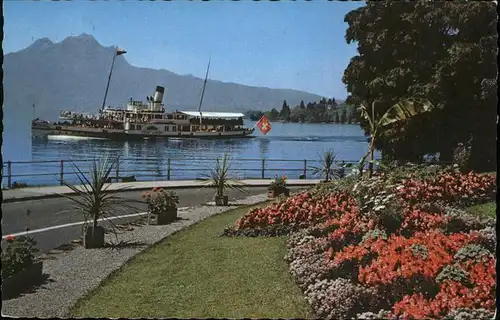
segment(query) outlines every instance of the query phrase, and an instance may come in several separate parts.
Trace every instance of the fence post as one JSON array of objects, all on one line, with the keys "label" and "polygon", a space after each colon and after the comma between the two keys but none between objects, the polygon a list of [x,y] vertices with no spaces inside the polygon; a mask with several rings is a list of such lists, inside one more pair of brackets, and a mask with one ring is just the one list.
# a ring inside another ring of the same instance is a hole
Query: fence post
[{"label": "fence post", "polygon": [[169,157],[167,160],[167,180],[170,180],[171,170],[171,160]]},{"label": "fence post", "polygon": [[64,160],[60,160],[60,184],[61,186],[65,184],[63,184],[64,174]]},{"label": "fence post", "polygon": [[262,167],[261,178],[264,179],[265,179],[265,159],[262,159],[261,162],[261,169]]},{"label": "fence post", "polygon": [[307,179],[307,159],[305,159],[304,162],[304,169],[303,173],[304,175],[304,179]]},{"label": "fence post", "polygon": [[119,180],[120,175],[119,177],[119,175],[120,165],[118,160],[117,159],[116,166],[116,181],[118,184]]},{"label": "fence post", "polygon": [[7,170],[8,184],[8,188],[11,188],[12,184],[12,165],[11,161],[8,161],[7,164]]}]

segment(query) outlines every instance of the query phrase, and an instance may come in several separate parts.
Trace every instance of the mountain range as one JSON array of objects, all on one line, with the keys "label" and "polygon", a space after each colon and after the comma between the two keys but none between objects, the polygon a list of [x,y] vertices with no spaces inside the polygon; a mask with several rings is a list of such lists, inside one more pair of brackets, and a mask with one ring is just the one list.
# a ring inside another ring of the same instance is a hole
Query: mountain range
[{"label": "mountain range", "polygon": [[[12,113],[39,117],[45,119],[55,120],[61,110],[70,110],[94,113],[101,107],[113,55],[116,47],[106,47],[99,44],[93,36],[86,34],[77,36],[67,37],[63,41],[56,43],[47,38],[37,40],[25,49],[5,55],[3,67],[4,75],[4,110],[7,114]],[[159,70],[137,67],[128,63],[124,55],[119,55],[116,59],[106,105],[123,106],[131,96],[135,100],[145,100],[147,96],[152,95],[157,85],[164,86],[166,90],[163,102],[168,109],[196,110],[199,103],[200,95],[204,80],[190,75],[180,75],[164,69]],[[287,89],[275,89],[230,83],[208,79],[202,109],[209,111],[243,112],[249,110],[269,110],[273,108],[280,110],[284,99],[291,106],[298,105],[302,99],[305,103],[320,100],[321,96],[297,90]]]}]

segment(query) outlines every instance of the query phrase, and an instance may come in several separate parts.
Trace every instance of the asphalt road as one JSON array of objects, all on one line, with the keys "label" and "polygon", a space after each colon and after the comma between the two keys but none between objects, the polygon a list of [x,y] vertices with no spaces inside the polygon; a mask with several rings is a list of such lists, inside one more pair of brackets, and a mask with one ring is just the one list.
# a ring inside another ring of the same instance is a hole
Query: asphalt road
[{"label": "asphalt road", "polygon": [[[3,217],[2,218],[2,236],[16,233],[23,232],[27,229],[34,230],[83,221],[83,217],[76,212],[70,210],[72,203],[69,199],[63,198],[52,198],[2,204]],[[79,239],[82,233],[82,225],[76,225],[30,234],[37,242],[37,246],[41,252],[45,252],[75,240]],[[172,189],[179,197],[179,203],[178,207],[188,207],[198,205],[212,201],[214,193],[212,189],[203,188],[201,189]],[[247,189],[249,193],[242,193],[235,191],[228,191],[229,201],[268,192],[265,187],[253,187]],[[126,199],[143,200],[142,195],[144,191],[129,191],[131,192],[116,193],[115,195]],[[144,203],[133,204],[137,209],[125,209],[117,215],[124,215],[147,211],[147,205]],[[136,220],[140,217],[133,217],[131,218],[122,218],[114,220],[114,224],[121,224]],[[301,189],[299,187],[292,187],[291,190]],[[100,224],[106,227],[106,222]]]}]

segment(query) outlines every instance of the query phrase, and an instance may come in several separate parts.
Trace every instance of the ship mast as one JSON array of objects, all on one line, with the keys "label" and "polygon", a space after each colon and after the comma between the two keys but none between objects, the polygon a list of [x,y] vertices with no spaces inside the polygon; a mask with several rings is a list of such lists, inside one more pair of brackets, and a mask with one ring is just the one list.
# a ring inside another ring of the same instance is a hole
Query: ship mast
[{"label": "ship mast", "polygon": [[199,106],[198,111],[200,114],[200,127],[202,123],[202,119],[201,108],[203,99],[206,85],[209,71],[211,59],[209,57],[209,60],[207,68],[206,74],[202,91]]},{"label": "ship mast", "polygon": [[126,51],[122,49],[116,48],[115,49],[112,62],[112,63],[109,74],[108,79],[107,85],[103,102],[102,106],[101,111],[103,111],[105,106],[106,101],[109,87],[110,82],[115,61],[117,55],[118,56],[126,53]]}]

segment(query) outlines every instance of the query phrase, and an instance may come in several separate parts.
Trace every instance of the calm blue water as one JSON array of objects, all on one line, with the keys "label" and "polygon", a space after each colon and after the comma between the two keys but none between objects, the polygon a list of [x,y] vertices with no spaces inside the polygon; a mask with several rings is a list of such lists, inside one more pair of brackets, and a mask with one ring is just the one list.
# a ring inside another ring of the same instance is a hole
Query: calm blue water
[{"label": "calm blue water", "polygon": [[[368,145],[361,129],[356,125],[273,123],[272,131],[265,136],[258,130],[254,133],[255,138],[247,139],[213,140],[192,139],[142,142],[120,142],[105,140],[77,140],[71,137],[45,140],[31,140],[30,121],[5,121],[3,157],[5,161],[84,160],[98,155],[107,154],[121,157],[120,175],[135,175],[138,180],[166,180],[168,159],[171,159],[171,179],[187,179],[200,178],[213,166],[215,158],[222,156],[224,152],[228,152],[234,160],[231,167],[233,175],[241,177],[261,177],[261,159],[267,159],[265,165],[265,177],[272,178],[276,174],[284,174],[291,178],[297,178],[303,172],[304,160],[308,159],[308,166],[318,159],[318,153],[331,149],[335,151],[339,160],[358,160],[366,152]],[[57,184],[60,170],[60,162],[36,163],[12,163],[12,181],[25,182],[32,185]],[[73,171],[68,161],[64,166],[64,172]],[[77,178],[73,175],[66,175],[65,179],[73,181]],[[86,170],[89,164],[83,162],[77,164]],[[1,185],[6,186],[8,177],[4,177]],[[246,126],[253,126],[255,122],[247,121]],[[298,160],[294,162],[277,161],[273,160]],[[4,163],[4,176],[8,174]],[[43,176],[36,176],[32,174],[46,174]]]}]

